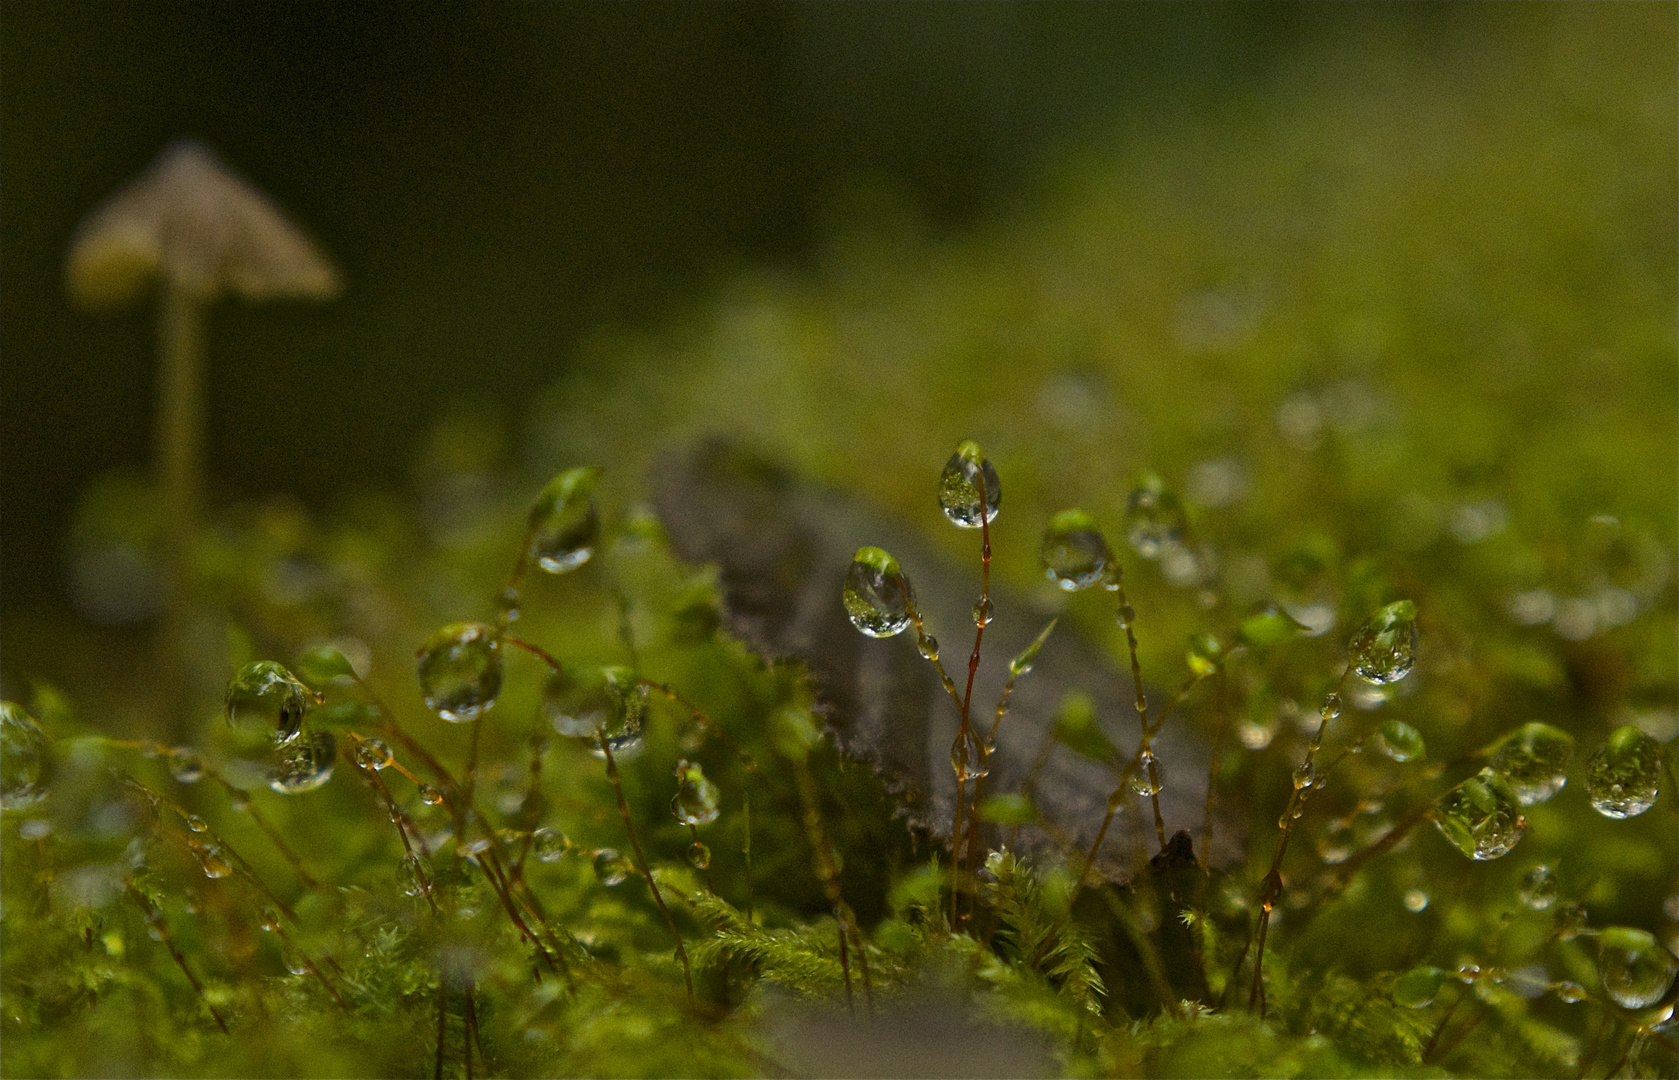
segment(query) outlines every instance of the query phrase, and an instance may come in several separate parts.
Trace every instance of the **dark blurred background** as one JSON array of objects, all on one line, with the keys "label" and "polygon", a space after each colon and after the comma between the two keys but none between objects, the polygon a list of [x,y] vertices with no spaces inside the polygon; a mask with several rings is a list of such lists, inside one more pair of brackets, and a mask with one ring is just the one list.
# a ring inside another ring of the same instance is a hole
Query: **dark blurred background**
[{"label": "dark blurred background", "polygon": [[180,135],[201,136],[309,229],[344,267],[348,291],[334,304],[218,305],[209,343],[210,471],[213,490],[232,495],[284,490],[318,504],[351,486],[401,481],[426,417],[446,398],[465,393],[512,412],[566,374],[582,334],[599,324],[656,325],[722,274],[743,264],[800,265],[867,191],[889,191],[892,205],[939,233],[1009,210],[1057,153],[1098,131],[1108,139],[1145,138],[1185,115],[1237,100],[1318,39],[1379,34],[1426,41],[1529,15],[1521,6],[1160,4],[165,3],[69,3],[5,0],[0,15],[0,582],[7,611],[63,602],[63,530],[78,493],[104,469],[149,462],[156,346],[151,307],[95,316],[70,306],[62,284],[64,249],[78,220]]}]

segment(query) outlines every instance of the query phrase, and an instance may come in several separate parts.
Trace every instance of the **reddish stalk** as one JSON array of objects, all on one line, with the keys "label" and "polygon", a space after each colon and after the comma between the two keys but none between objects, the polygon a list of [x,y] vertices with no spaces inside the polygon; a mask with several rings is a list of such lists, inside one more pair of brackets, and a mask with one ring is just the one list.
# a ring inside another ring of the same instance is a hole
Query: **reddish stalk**
[{"label": "reddish stalk", "polygon": [[609,780],[613,786],[619,811],[634,853],[637,867],[646,879],[653,897],[670,932],[683,967],[688,998],[691,1003],[694,997],[690,964],[681,935],[654,879],[642,848],[630,814],[617,766],[604,731],[597,731],[597,742],[602,751]]}]

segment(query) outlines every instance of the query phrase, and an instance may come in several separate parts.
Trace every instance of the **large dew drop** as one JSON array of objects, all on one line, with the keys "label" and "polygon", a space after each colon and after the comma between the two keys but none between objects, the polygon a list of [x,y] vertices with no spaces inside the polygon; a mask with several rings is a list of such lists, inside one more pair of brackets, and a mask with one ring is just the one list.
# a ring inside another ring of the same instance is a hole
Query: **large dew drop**
[{"label": "large dew drop", "polygon": [[845,581],[843,593],[844,606],[852,624],[865,635],[877,638],[891,637],[903,631],[912,621],[910,613],[914,603],[914,591],[895,558],[880,548],[866,546],[858,549]]},{"label": "large dew drop", "polygon": [[1630,1009],[1646,1008],[1662,1000],[1679,974],[1679,962],[1648,931],[1623,927],[1609,927],[1600,932],[1598,939],[1599,949],[1598,968],[1605,992],[1623,1007]]},{"label": "large dew drop", "polygon": [[594,467],[581,467],[565,471],[553,479],[542,491],[532,509],[529,520],[529,554],[545,572],[560,574],[579,568],[592,557],[599,542],[599,516],[594,494],[600,471]]},{"label": "large dew drop", "polygon": [[616,704],[611,683],[605,669],[567,667],[552,673],[546,681],[540,706],[541,715],[557,733],[569,737],[590,739],[613,718]]},{"label": "large dew drop", "polygon": [[606,848],[595,851],[592,863],[594,871],[601,883],[608,887],[614,887],[623,883],[630,875],[630,864],[616,849]]},{"label": "large dew drop", "polygon": [[1494,746],[1490,762],[1492,768],[1504,774],[1524,806],[1548,801],[1566,785],[1566,770],[1572,756],[1574,741],[1567,733],[1545,723],[1531,722],[1508,734]]},{"label": "large dew drop", "polygon": [[1184,515],[1179,500],[1166,489],[1164,482],[1159,476],[1149,474],[1129,496],[1126,517],[1126,539],[1134,551],[1144,559],[1158,559],[1181,541],[1184,527]]},{"label": "large dew drop", "polygon": [[288,736],[295,734],[308,707],[315,699],[306,686],[281,664],[271,661],[255,661],[242,666],[229,683],[226,699],[226,714],[229,724],[237,728],[266,727]]},{"label": "large dew drop", "polygon": [[1426,752],[1425,742],[1422,736],[1413,726],[1397,720],[1387,720],[1379,727],[1375,736],[1376,745],[1387,757],[1396,762],[1404,763],[1423,758]]},{"label": "large dew drop", "polygon": [[331,732],[303,730],[289,739],[277,740],[273,749],[270,768],[269,785],[273,790],[285,794],[295,794],[310,791],[323,785],[331,778],[335,762],[336,738]]},{"label": "large dew drop", "polygon": [[1519,896],[1524,904],[1533,911],[1542,911],[1551,907],[1558,897],[1561,888],[1556,875],[1547,865],[1541,864],[1536,866],[1523,876],[1518,887]]},{"label": "large dew drop", "polygon": [[428,641],[419,654],[418,674],[426,704],[446,720],[459,723],[473,720],[492,707],[502,684],[502,661],[499,638],[494,628],[483,623],[455,623],[443,627]]},{"label": "large dew drop", "polygon": [[1112,553],[1090,514],[1078,509],[1060,511],[1052,517],[1044,534],[1040,555],[1047,574],[1060,588],[1069,591],[1081,590],[1106,580],[1113,564]]},{"label": "large dew drop", "polygon": [[977,779],[989,774],[988,751],[972,726],[959,730],[951,748],[951,764],[957,779],[964,782]]},{"label": "large dew drop", "polygon": [[715,784],[705,777],[700,765],[684,759],[678,762],[674,770],[679,784],[672,801],[672,811],[678,821],[685,825],[694,826],[709,824],[719,816],[719,793]]},{"label": "large dew drop", "polygon": [[[938,495],[941,508],[952,524],[964,529],[976,529],[996,517],[1000,502],[1000,483],[994,468],[984,456],[977,443],[967,440],[958,446],[946,465],[939,480]],[[983,514],[981,491],[983,483]]]},{"label": "large dew drop", "polygon": [[1655,804],[1659,795],[1662,767],[1662,748],[1659,742],[1635,726],[1628,725],[1616,730],[1587,762],[1585,782],[1587,793],[1594,808],[1606,817],[1624,819],[1642,814]]},{"label": "large dew drop", "polygon": [[7,810],[18,810],[34,805],[44,798],[52,770],[49,739],[39,725],[21,706],[9,701],[0,702],[0,806]]},{"label": "large dew drop", "polygon": [[1477,776],[1465,780],[1440,798],[1430,815],[1442,834],[1466,856],[1476,860],[1491,860],[1507,854],[1519,841],[1527,825],[1516,794],[1501,774],[1489,768],[1483,768]]},{"label": "large dew drop", "polygon": [[1407,599],[1387,605],[1369,618],[1352,638],[1349,647],[1354,672],[1368,682],[1379,684],[1393,683],[1403,679],[1412,670],[1417,639],[1414,604]]},{"label": "large dew drop", "polygon": [[1392,985],[1390,993],[1395,1004],[1405,1008],[1422,1008],[1432,1003],[1438,995],[1448,976],[1447,972],[1440,968],[1429,966],[1419,966],[1399,976]]},{"label": "large dew drop", "polygon": [[591,754],[604,760],[607,751],[601,747],[600,741],[603,737],[607,747],[615,757],[632,757],[641,749],[643,742],[643,725],[649,701],[649,689],[628,668],[615,667],[602,670],[612,701],[612,708],[606,724],[593,733],[594,744],[590,748]]}]

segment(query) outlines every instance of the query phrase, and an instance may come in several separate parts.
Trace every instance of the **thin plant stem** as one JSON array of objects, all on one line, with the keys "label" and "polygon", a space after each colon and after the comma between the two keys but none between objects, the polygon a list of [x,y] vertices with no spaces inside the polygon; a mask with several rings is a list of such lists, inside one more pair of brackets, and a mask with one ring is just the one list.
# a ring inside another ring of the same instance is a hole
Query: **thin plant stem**
[{"label": "thin plant stem", "polygon": [[[980,510],[982,579],[980,598],[978,602],[974,644],[969,659],[966,683],[961,702],[958,752],[953,758],[957,780],[954,823],[952,833],[953,880],[952,885],[952,930],[958,927],[958,898],[961,892],[962,864],[963,787],[969,772],[969,752],[975,740],[970,721],[973,687],[980,661],[985,630],[991,616],[989,590],[992,552],[989,535],[989,514],[983,469],[974,472]],[[986,760],[990,744],[980,744],[977,748],[980,761],[973,763],[976,770],[974,804],[969,809],[969,818],[976,812],[981,780],[987,771]],[[969,820],[969,833],[977,836],[974,822]],[[967,882],[971,906],[972,882]],[[972,860],[968,860],[971,872]]]},{"label": "thin plant stem", "polygon": [[[804,758],[792,758],[791,762],[804,809],[802,820],[817,866],[818,876],[832,909],[856,945],[859,970],[864,986],[865,998],[869,1008],[873,1012],[872,981],[865,945],[853,912],[843,895],[837,864],[821,818],[817,786]],[[844,972],[849,993],[850,979],[848,966]]]},{"label": "thin plant stem", "polygon": [[[1124,588],[1123,569],[1118,560],[1111,562],[1111,574],[1105,586],[1116,594],[1118,620],[1125,633],[1134,688],[1135,707],[1138,714],[1141,744],[1139,748],[1139,757],[1146,749],[1146,745],[1152,736],[1148,720],[1148,710],[1141,673],[1137,639],[1134,631],[1135,613]],[[1146,761],[1150,781],[1151,797],[1160,848],[1165,848],[1165,831],[1159,804],[1159,792],[1160,786],[1156,764],[1151,754]]]},{"label": "thin plant stem", "polygon": [[1320,722],[1308,747],[1304,761],[1296,772],[1296,782],[1278,826],[1278,836],[1271,866],[1264,880],[1261,897],[1254,970],[1249,999],[1249,1009],[1257,1008],[1261,1019],[1266,1014],[1262,973],[1270,915],[1283,889],[1281,869],[1295,823],[1301,816],[1314,785],[1313,764],[1330,717],[1339,713],[1341,694],[1352,673],[1350,660],[1320,713]]},{"label": "thin plant stem", "polygon": [[[957,736],[961,741],[966,733],[966,705],[962,695],[944,667],[933,639],[927,634],[923,618],[917,606],[910,600],[906,605],[906,612],[910,618],[917,634],[919,651],[933,664],[948,695],[957,707],[963,726]],[[966,778],[957,770],[952,836],[951,925],[955,930],[957,895],[959,888],[959,866],[961,811]]]},{"label": "thin plant stem", "polygon": [[177,946],[164,918],[148,898],[130,882],[127,890],[129,894],[141,908],[148,924],[155,930],[176,964],[183,973],[197,995],[215,1020],[223,1034],[230,1034],[225,1020],[205,996],[203,987]]},{"label": "thin plant stem", "polygon": [[847,938],[848,934],[847,928],[843,920],[836,918],[836,928],[838,932],[838,957],[842,972],[848,1010],[851,1015],[855,1016],[855,1003],[849,964]]},{"label": "thin plant stem", "polygon": [[690,964],[681,935],[653,877],[634,826],[614,757],[604,731],[596,731],[596,737],[605,761],[607,774],[614,790],[619,811],[639,869],[647,881],[652,895],[670,932],[683,967],[688,999],[691,1003],[694,997]]}]

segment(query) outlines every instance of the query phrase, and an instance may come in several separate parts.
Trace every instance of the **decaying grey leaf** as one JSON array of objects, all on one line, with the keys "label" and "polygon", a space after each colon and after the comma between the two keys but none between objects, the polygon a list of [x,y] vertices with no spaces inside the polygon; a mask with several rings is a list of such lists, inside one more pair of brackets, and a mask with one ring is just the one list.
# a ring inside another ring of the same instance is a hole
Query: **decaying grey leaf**
[{"label": "decaying grey leaf", "polygon": [[[843,580],[857,546],[871,543],[893,552],[913,582],[931,629],[946,636],[945,655],[965,671],[973,624],[969,611],[978,592],[977,568],[954,569],[920,535],[841,494],[809,488],[763,458],[719,438],[667,456],[655,470],[655,503],[677,553],[689,562],[717,564],[729,629],[767,660],[797,659],[807,665],[827,722],[843,753],[870,762],[898,795],[913,826],[949,842],[955,781],[949,760],[960,717],[930,665],[918,655],[911,633],[887,640],[867,639],[850,625],[840,601]],[[1136,746],[1138,728],[1129,676],[1065,626],[1053,634],[1030,673],[1019,679],[991,761],[988,794],[1020,792],[1066,694],[1079,689],[1094,698],[1102,728],[1127,758]],[[1033,796],[1043,825],[1022,830],[1016,845],[1025,851],[1084,852],[1093,841],[1116,779],[1114,771],[1052,742]],[[989,727],[1011,658],[1028,645],[1051,615],[994,588],[995,619],[988,628],[973,700],[976,724]],[[1153,744],[1166,774],[1161,806],[1169,831],[1201,828],[1208,758],[1190,734],[1169,721]],[[1097,865],[1109,878],[1128,878],[1158,847],[1146,801],[1128,794]],[[939,512],[929,496],[930,520]]]}]

